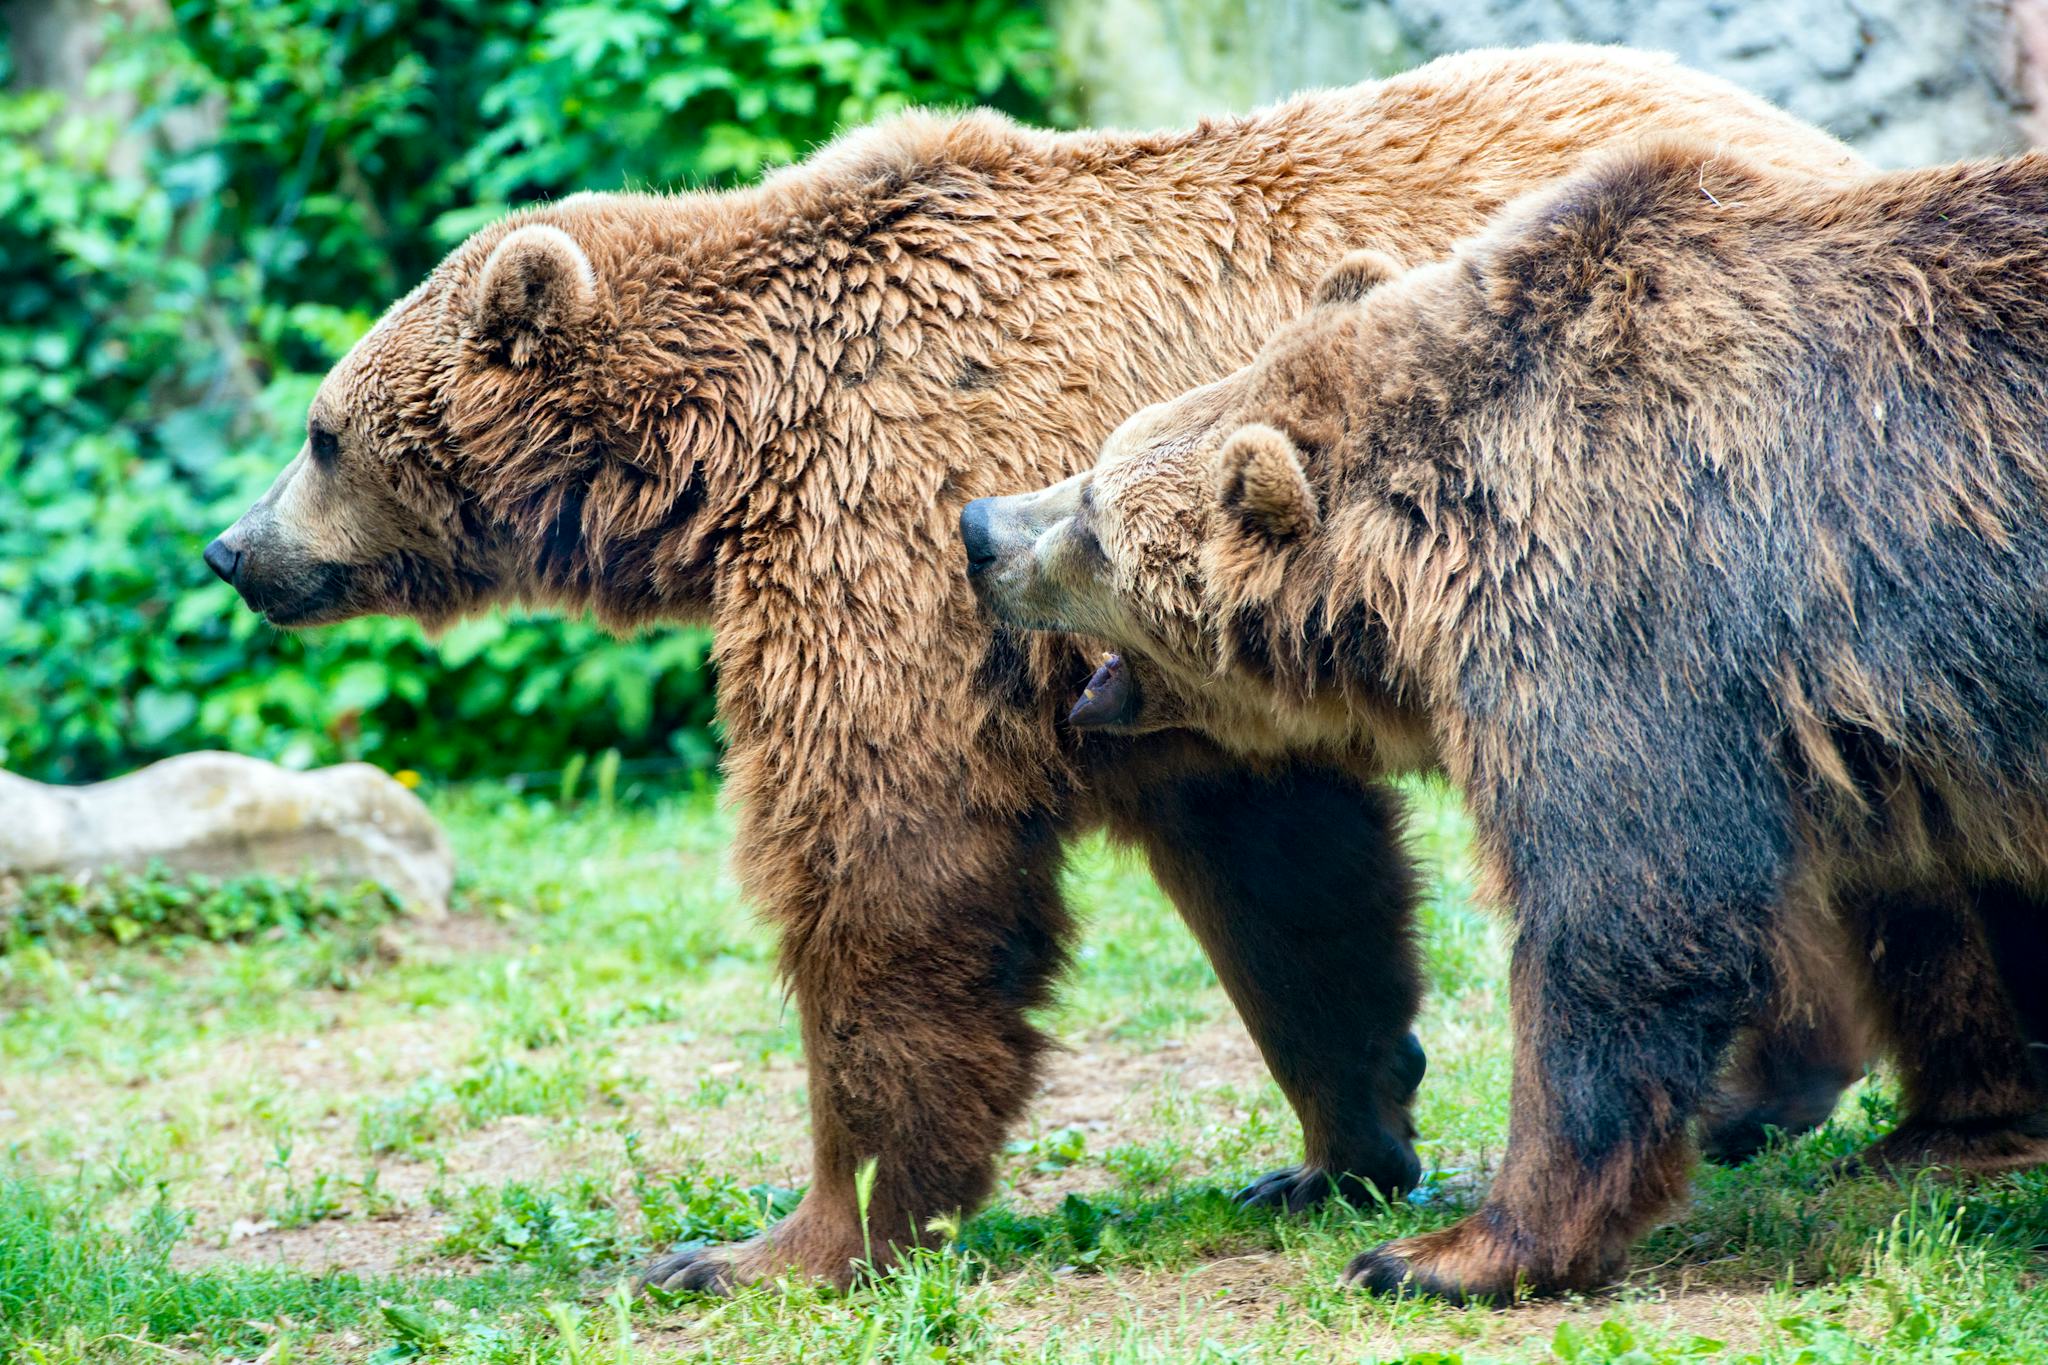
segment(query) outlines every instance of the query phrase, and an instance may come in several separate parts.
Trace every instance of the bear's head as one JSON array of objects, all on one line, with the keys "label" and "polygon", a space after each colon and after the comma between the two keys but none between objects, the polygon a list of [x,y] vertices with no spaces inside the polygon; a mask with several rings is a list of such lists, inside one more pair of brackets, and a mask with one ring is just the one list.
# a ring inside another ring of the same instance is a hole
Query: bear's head
[{"label": "bear's head", "polygon": [[594,609],[608,625],[628,626],[657,614],[688,617],[709,611],[708,556],[701,542],[704,466],[713,445],[745,437],[717,397],[716,364],[683,333],[696,319],[662,319],[647,304],[669,281],[652,278],[665,264],[630,250],[630,196],[581,196],[486,228],[449,255],[424,283],[394,305],[325,378],[309,408],[304,444],[266,493],[204,551],[206,563],[276,626],[303,627],[374,613],[407,615],[435,627],[508,600]]},{"label": "bear's head", "polygon": [[1316,289],[1309,312],[1276,337],[1250,366],[1223,380],[1139,412],[1110,436],[1095,467],[1046,490],[970,503],[960,519],[971,581],[986,608],[1012,626],[1095,636],[1117,652],[1069,718],[1077,728],[1134,732],[1187,725],[1236,738],[1263,734],[1267,707],[1233,689],[1216,671],[1220,638],[1204,590],[1204,561],[1249,533],[1272,545],[1311,533],[1320,520],[1318,504],[1282,426],[1315,443],[1337,439],[1345,419],[1342,390],[1355,304],[1401,268],[1379,251],[1358,251],[1343,260]]}]

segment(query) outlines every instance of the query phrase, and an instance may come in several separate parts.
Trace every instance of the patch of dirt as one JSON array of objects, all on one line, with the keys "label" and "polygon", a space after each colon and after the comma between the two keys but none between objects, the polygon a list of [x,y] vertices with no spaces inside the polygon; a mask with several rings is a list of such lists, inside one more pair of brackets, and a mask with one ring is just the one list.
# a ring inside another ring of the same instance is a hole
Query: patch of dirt
[{"label": "patch of dirt", "polygon": [[513,953],[525,940],[519,918],[485,912],[456,911],[440,916],[405,916],[387,926],[400,955],[430,963]]},{"label": "patch of dirt", "polygon": [[226,1242],[184,1240],[174,1248],[170,1260],[175,1269],[193,1271],[221,1265],[270,1265],[310,1274],[343,1273],[375,1278],[400,1272],[429,1273],[456,1268],[419,1264],[448,1230],[447,1218],[413,1209],[394,1217],[373,1219],[332,1219],[288,1229],[237,1223]]},{"label": "patch of dirt", "polygon": [[[1340,1300],[1333,1312],[1310,1284],[1316,1268],[1280,1252],[1222,1258],[1185,1269],[1046,1276],[1039,1270],[1003,1276],[992,1284],[998,1330],[1025,1355],[1033,1355],[1054,1338],[1105,1341],[1141,1328],[1159,1345],[1180,1341],[1191,1350],[1207,1339],[1230,1345],[1252,1341],[1286,1318],[1290,1347],[1311,1347],[1318,1335],[1327,1342],[1332,1358],[1378,1358],[1425,1350],[1506,1350],[1526,1342],[1548,1342],[1565,1321],[1588,1331],[1621,1312],[1642,1326],[1680,1338],[1704,1335],[1739,1349],[1754,1349],[1765,1335],[1767,1292],[1666,1290],[1529,1303],[1506,1310],[1388,1311],[1362,1295],[1355,1303]],[[1321,1301],[1312,1311],[1304,1305],[1307,1297]]]},{"label": "patch of dirt", "polygon": [[1172,1038],[1137,1047],[1105,1039],[1071,1044],[1054,1053],[1030,1117],[1048,1127],[1111,1120],[1129,1111],[1136,1102],[1151,1103],[1168,1081],[1187,1093],[1221,1088],[1254,1089],[1264,1084],[1268,1074],[1264,1062],[1239,1020],[1232,1016],[1212,1021],[1186,1039]]},{"label": "patch of dirt", "polygon": [[[623,1150],[615,1134],[587,1129],[566,1134],[557,1121],[534,1116],[508,1116],[445,1142],[439,1163],[389,1157],[375,1163],[378,1190],[391,1211],[374,1217],[340,1217],[286,1230],[234,1214],[234,1202],[183,1201],[196,1213],[194,1235],[175,1248],[172,1264],[197,1268],[212,1264],[277,1264],[313,1274],[333,1270],[370,1275],[401,1269],[434,1271],[438,1267],[418,1265],[452,1226],[453,1217],[432,1210],[428,1194],[437,1183],[457,1188],[470,1183],[496,1185],[514,1181],[544,1184],[575,1174],[610,1175],[623,1169]],[[360,1194],[350,1190],[341,1194],[343,1205],[361,1206]]]},{"label": "patch of dirt", "polygon": [[[227,1199],[201,1212],[200,1237],[177,1248],[175,1265],[275,1264],[306,1273],[437,1274],[464,1268],[433,1253],[453,1220],[427,1207],[431,1185],[558,1180],[576,1174],[625,1182],[626,1165],[616,1120],[643,1135],[645,1159],[657,1170],[699,1160],[734,1176],[792,1184],[808,1177],[809,1147],[802,1060],[789,1053],[752,1054],[725,1035],[690,1040],[670,1024],[623,1030],[608,1039],[610,1059],[637,1081],[619,1108],[599,1108],[577,1120],[511,1116],[441,1143],[441,1165],[392,1157],[377,1163],[380,1190],[397,1201],[392,1217],[335,1219],[289,1230],[249,1224]],[[1326,1265],[1286,1253],[1259,1251],[1172,1270],[1054,1274],[1039,1266],[1001,1276],[988,1286],[1000,1339],[1031,1356],[1057,1338],[1112,1343],[1139,1331],[1163,1348],[1252,1342],[1280,1330],[1295,1349],[1347,1358],[1437,1349],[1487,1352],[1550,1339],[1563,1321],[1589,1329],[1617,1313],[1680,1338],[1697,1334],[1752,1348],[1766,1333],[1765,1290],[1690,1289],[1682,1273],[1620,1296],[1524,1305],[1504,1312],[1395,1310],[1325,1292]],[[1239,1103],[1268,1082],[1258,1051],[1235,1018],[1226,1015],[1180,1038],[1135,1045],[1104,1037],[1076,1039],[1049,1057],[1044,1081],[1021,1133],[1080,1127],[1092,1158],[1119,1145],[1159,1141],[1161,1099],[1178,1095],[1207,1123],[1228,1125]],[[430,1069],[447,1051],[430,1026],[410,1023],[344,1034],[310,1049],[291,1039],[244,1045],[237,1064],[261,1067],[292,1085],[359,1098],[363,1070],[351,1059],[372,1050],[384,1074]],[[1095,1159],[1058,1172],[1036,1173],[1022,1157],[1008,1197],[1028,1207],[1049,1207],[1071,1192],[1094,1192],[1114,1181]],[[336,1150],[353,1139],[353,1124],[345,1124]],[[689,1345],[695,1329],[683,1327],[676,1345]]]},{"label": "patch of dirt", "polygon": [[[1174,1094],[1194,1098],[1226,1091],[1234,1096],[1254,1094],[1267,1082],[1268,1071],[1252,1040],[1234,1015],[1227,1015],[1203,1026],[1184,1039],[1172,1038],[1135,1046],[1108,1039],[1081,1040],[1064,1046],[1050,1057],[1045,1078],[1019,1132],[1025,1136],[1074,1126],[1087,1134],[1087,1149],[1094,1156],[1123,1145],[1156,1143],[1163,1131],[1155,1113],[1162,1099]],[[1116,1177],[1094,1161],[1051,1172],[1038,1172],[1027,1159],[1012,1175],[1010,1195],[1029,1208],[1051,1207],[1071,1193],[1091,1194],[1112,1187]]]},{"label": "patch of dirt", "polygon": [[[587,1164],[587,1154],[546,1140],[550,1121],[527,1116],[505,1117],[448,1143],[442,1165],[393,1157],[360,1165],[377,1170],[376,1190],[388,1211],[372,1217],[337,1217],[283,1230],[253,1216],[231,1181],[212,1192],[189,1187],[181,1203],[195,1214],[193,1232],[173,1250],[172,1265],[195,1269],[218,1264],[270,1264],[308,1273],[389,1274],[399,1270],[435,1272],[436,1267],[417,1263],[430,1259],[433,1247],[452,1227],[452,1217],[432,1209],[427,1194],[438,1182],[458,1186],[472,1179],[493,1184],[514,1180],[542,1182]],[[360,1208],[364,1200],[356,1190],[336,1191],[343,1207]]]},{"label": "patch of dirt", "polygon": [[[1180,1321],[1198,1314],[1205,1329],[1222,1320],[1248,1324],[1269,1322],[1300,1285],[1308,1272],[1302,1264],[1279,1253],[1266,1252],[1220,1258],[1172,1272],[1120,1270],[1105,1274],[1056,1273],[1047,1287],[1043,1271],[1027,1271],[998,1278],[1002,1299],[1023,1307],[1015,1320],[1023,1339],[1036,1345],[1057,1328],[1070,1335],[1091,1335],[1137,1321],[1155,1324]],[[998,1309],[999,1321],[1008,1314]]]},{"label": "patch of dirt", "polygon": [[626,1098],[624,1117],[650,1141],[650,1158],[658,1164],[691,1156],[717,1167],[742,1165],[782,1172],[784,1185],[807,1173],[810,1153],[805,1070],[800,1057],[790,1053],[750,1055],[722,1036],[680,1042],[674,1026],[653,1026],[616,1034],[609,1047],[622,1068],[641,1082]]},{"label": "patch of dirt", "polygon": [[[577,1120],[515,1115],[441,1141],[439,1163],[394,1156],[371,1161],[354,1154],[354,1123],[332,1120],[332,1151],[303,1133],[292,1163],[299,1170],[377,1170],[377,1190],[396,1204],[390,1217],[335,1219],[285,1231],[254,1223],[245,1176],[267,1156],[245,1141],[214,1154],[206,1176],[185,1183],[179,1202],[196,1214],[195,1236],[177,1249],[178,1264],[277,1263],[312,1273],[332,1269],[373,1275],[417,1263],[447,1231],[448,1219],[427,1209],[427,1193],[436,1185],[546,1183],[577,1175],[624,1180],[626,1165],[617,1123],[642,1134],[644,1159],[657,1171],[697,1161],[740,1178],[789,1185],[807,1180],[810,1154],[803,1065],[793,1054],[743,1057],[728,1037],[682,1040],[672,1025],[622,1030],[608,1041],[610,1057],[634,1081],[622,1109],[599,1108]],[[1266,1074],[1254,1046],[1234,1019],[1225,1019],[1183,1039],[1132,1047],[1110,1039],[1083,1040],[1054,1053],[1024,1132],[1080,1126],[1093,1153],[1157,1137],[1154,1106],[1169,1089],[1189,1094],[1262,1085]],[[410,1023],[313,1040],[273,1039],[230,1044],[231,1066],[257,1068],[301,1093],[332,1094],[353,1104],[371,1091],[354,1059],[374,1051],[381,1071],[422,1074],[445,1061],[446,1047],[429,1024]],[[1107,1188],[1113,1178],[1093,1162],[1059,1172],[1023,1174],[1013,1194],[1027,1205],[1053,1205],[1071,1191]],[[361,1207],[357,1192],[345,1191],[343,1205]]]},{"label": "patch of dirt", "polygon": [[[651,1027],[618,1034],[610,1049],[625,1070],[645,1082],[627,1098],[625,1114],[646,1140],[648,1157],[657,1167],[687,1158],[784,1185],[807,1180],[810,1156],[805,1070],[800,1057],[787,1053],[745,1057],[726,1039],[678,1042],[673,1027]],[[1153,1112],[1163,1096],[1174,1091],[1191,1095],[1217,1090],[1254,1091],[1267,1080],[1263,1062],[1242,1026],[1232,1016],[1208,1025],[1190,1037],[1134,1046],[1103,1038],[1074,1040],[1050,1054],[1040,1090],[1017,1133],[1023,1136],[1074,1126],[1086,1133],[1089,1153],[1157,1139],[1160,1129]],[[1026,1160],[1009,1193],[1030,1205],[1055,1204],[1068,1193],[1109,1187],[1114,1178],[1093,1161],[1048,1174],[1030,1171]],[[699,1101],[706,1088],[733,1085],[737,1092],[719,1104]]]},{"label": "patch of dirt", "polygon": [[437,1068],[443,1068],[467,1046],[467,1028],[452,1031],[446,1018],[408,1019],[370,1024],[354,1023],[338,1017],[329,1021],[326,1032],[309,1035],[269,1036],[229,1040],[212,1048],[204,1070],[218,1077],[260,1077],[297,1093],[355,1097],[383,1086],[402,1086]]}]

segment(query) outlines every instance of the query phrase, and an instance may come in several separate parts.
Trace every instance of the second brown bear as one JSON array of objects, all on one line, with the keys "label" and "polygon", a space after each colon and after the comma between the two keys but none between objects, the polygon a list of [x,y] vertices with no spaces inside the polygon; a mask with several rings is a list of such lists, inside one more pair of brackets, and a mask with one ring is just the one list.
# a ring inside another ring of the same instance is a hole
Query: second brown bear
[{"label": "second brown bear", "polygon": [[969,512],[969,526],[1028,530],[971,548],[984,598],[1010,620],[1095,631],[1144,655],[1126,725],[1189,724],[1302,753],[1369,745],[1390,765],[1442,766],[1467,794],[1481,859],[1513,911],[1514,1084],[1509,1152],[1483,1208],[1453,1228],[1383,1246],[1353,1263],[1355,1283],[1460,1298],[1596,1287],[1621,1271],[1631,1242],[1682,1189],[1692,1153],[1685,1133],[1738,1029],[1762,1006],[1806,935],[1839,922],[1856,948],[1833,959],[1843,990],[1862,990],[1902,1073],[1902,1122],[1866,1159],[1995,1170],[2048,1159],[2048,1095],[2029,1058],[2027,1024],[2038,1022],[2036,942],[2048,923],[2048,290],[2048,157],[1882,176],[1846,188],[1786,177],[1711,150],[1679,146],[1623,156],[1524,202],[1447,262],[1402,274],[1384,258],[1355,258],[1246,371],[1133,418],[1094,471],[1054,491]]}]

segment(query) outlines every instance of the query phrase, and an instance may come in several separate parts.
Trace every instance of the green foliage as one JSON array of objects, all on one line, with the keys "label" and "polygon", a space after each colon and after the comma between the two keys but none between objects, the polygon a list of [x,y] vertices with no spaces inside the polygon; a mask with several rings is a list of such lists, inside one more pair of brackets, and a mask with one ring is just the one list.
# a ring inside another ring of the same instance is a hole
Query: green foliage
[{"label": "green foliage", "polygon": [[1067,1126],[1010,1141],[1003,1147],[1007,1156],[1028,1158],[1031,1171],[1043,1174],[1061,1171],[1081,1161],[1086,1154],[1086,1133],[1078,1127]]},{"label": "green foliage", "polygon": [[128,1217],[110,1212],[107,1190],[81,1182],[31,1179],[11,1169],[0,1173],[0,1359],[51,1362],[151,1361],[187,1356],[196,1359],[320,1359],[319,1339],[338,1332],[372,1330],[400,1349],[389,1358],[405,1358],[406,1327],[438,1326],[437,1312],[452,1309],[481,1344],[489,1327],[478,1320],[518,1292],[575,1287],[523,1271],[516,1281],[505,1273],[436,1277],[426,1282],[368,1279],[342,1274],[304,1276],[276,1266],[238,1266],[196,1271],[173,1267],[170,1251],[187,1232],[187,1220],[159,1198]]},{"label": "green foliage", "polygon": [[201,876],[183,877],[154,866],[146,873],[112,872],[86,880],[56,875],[31,879],[0,908],[0,954],[52,940],[103,938],[124,946],[141,940],[194,939],[218,943],[266,935],[296,935],[320,925],[358,926],[382,922],[397,913],[401,905],[389,891],[373,882],[346,889],[323,886],[306,878],[280,879],[260,875],[218,880]]},{"label": "green foliage", "polygon": [[83,1327],[165,1335],[198,1330],[210,1344],[251,1354],[262,1349],[262,1334],[249,1322],[277,1311],[272,1304],[287,1304],[292,1312],[304,1312],[316,1299],[338,1297],[331,1291],[310,1293],[275,1276],[237,1293],[212,1278],[182,1280],[169,1269],[169,1252],[183,1231],[185,1221],[162,1203],[153,1204],[124,1228],[112,1227],[83,1191],[66,1200],[52,1187],[10,1176],[0,1180],[0,1340],[9,1343],[47,1333],[54,1342],[62,1332]]},{"label": "green foliage", "polygon": [[650,1244],[665,1247],[745,1240],[793,1211],[802,1192],[766,1184],[743,1186],[729,1178],[694,1168],[666,1176],[656,1176],[635,1168],[635,1187]]},{"label": "green foliage", "polygon": [[1197,1188],[1146,1199],[1068,1194],[1050,1214],[1023,1214],[1003,1205],[988,1209],[967,1222],[957,1244],[961,1251],[1000,1270],[1031,1258],[1082,1268],[1155,1264],[1163,1254],[1215,1254],[1275,1246],[1273,1216],[1266,1212],[1242,1210],[1221,1189]]},{"label": "green foliage", "polygon": [[621,1231],[617,1212],[597,1182],[585,1177],[552,1191],[514,1182],[499,1189],[479,1188],[470,1191],[456,1227],[441,1240],[436,1250],[448,1256],[471,1256],[493,1263],[541,1264],[572,1273],[623,1259],[639,1250]]},{"label": "green foliage", "polygon": [[966,1361],[990,1358],[982,1351],[994,1335],[991,1311],[995,1296],[984,1286],[984,1266],[950,1248],[911,1250],[900,1262],[865,1286],[872,1303],[858,1337],[843,1348],[841,1357],[852,1362],[926,1362]]},{"label": "green foliage", "polygon": [[[397,0],[178,0],[166,25],[116,33],[93,81],[130,119],[87,118],[45,91],[0,90],[0,449],[0,767],[58,780],[94,779],[173,752],[214,745],[303,765],[351,756],[443,777],[555,770],[573,755],[617,749],[627,764],[705,767],[715,759],[707,635],[690,629],[616,642],[585,622],[481,620],[435,644],[409,623],[370,620],[294,638],[273,633],[202,568],[197,553],[292,455],[317,377],[454,242],[515,204],[578,190],[727,184],[796,157],[837,130],[912,103],[986,102],[1037,116],[1049,82],[1048,43],[1038,8],[991,0],[627,0],[613,4]],[[0,38],[0,83],[12,73]]]}]

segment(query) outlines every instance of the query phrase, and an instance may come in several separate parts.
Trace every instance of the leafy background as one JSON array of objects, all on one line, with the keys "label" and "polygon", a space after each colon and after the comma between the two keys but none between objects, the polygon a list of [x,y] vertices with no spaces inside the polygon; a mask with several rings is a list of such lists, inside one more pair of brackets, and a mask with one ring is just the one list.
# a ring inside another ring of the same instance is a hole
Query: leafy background
[{"label": "leafy background", "polygon": [[222,746],[302,766],[353,757],[451,779],[552,771],[606,748],[643,767],[707,768],[717,757],[707,636],[693,629],[611,640],[586,621],[478,619],[431,643],[410,623],[372,619],[296,637],[271,632],[203,569],[198,550],[258,492],[297,446],[305,407],[323,371],[455,242],[514,205],[582,190],[735,184],[797,157],[838,130],[913,104],[987,103],[1032,120],[1052,119],[1050,42],[1039,7],[1000,0],[638,0],[602,5],[489,0],[179,0],[151,20],[109,8],[105,49],[91,75],[97,116],[49,91],[24,89],[0,35],[0,763],[43,780],[93,780],[181,750]]}]

